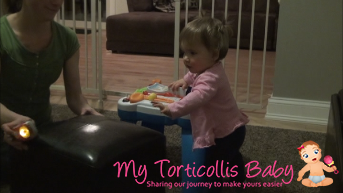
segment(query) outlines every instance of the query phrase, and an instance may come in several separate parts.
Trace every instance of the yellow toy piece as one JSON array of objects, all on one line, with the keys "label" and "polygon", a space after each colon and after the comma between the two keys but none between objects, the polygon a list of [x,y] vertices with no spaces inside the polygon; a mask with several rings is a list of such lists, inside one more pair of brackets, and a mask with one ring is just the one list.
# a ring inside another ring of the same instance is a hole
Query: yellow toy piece
[{"label": "yellow toy piece", "polygon": [[157,94],[156,93],[152,93],[148,96],[148,100],[152,101],[157,98]]}]

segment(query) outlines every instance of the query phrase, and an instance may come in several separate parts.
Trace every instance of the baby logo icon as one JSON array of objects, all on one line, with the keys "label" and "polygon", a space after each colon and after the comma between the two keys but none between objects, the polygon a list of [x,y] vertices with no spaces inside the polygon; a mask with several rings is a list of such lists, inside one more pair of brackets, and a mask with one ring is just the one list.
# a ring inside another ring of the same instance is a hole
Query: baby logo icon
[{"label": "baby logo icon", "polygon": [[[330,166],[330,167],[326,166],[323,162],[320,161],[321,157],[322,157],[321,150],[318,144],[313,141],[308,141],[303,143],[300,147],[298,147],[299,154],[306,164],[307,163],[299,172],[298,174],[299,176],[297,180],[300,181],[301,179],[304,186],[311,187],[327,186],[333,183],[333,182],[332,178],[325,177],[323,169],[327,172],[335,172],[336,175],[338,172],[337,168],[333,165],[333,161],[331,156],[325,156],[324,161],[324,162]],[[302,179],[304,175],[307,171],[310,171],[309,177],[304,179]]]}]

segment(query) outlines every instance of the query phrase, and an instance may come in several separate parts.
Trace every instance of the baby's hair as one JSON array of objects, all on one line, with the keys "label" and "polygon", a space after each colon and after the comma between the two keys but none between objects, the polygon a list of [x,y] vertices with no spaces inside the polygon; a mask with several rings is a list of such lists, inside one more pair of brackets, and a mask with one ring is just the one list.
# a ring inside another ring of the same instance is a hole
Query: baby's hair
[{"label": "baby's hair", "polygon": [[301,152],[302,148],[304,148],[309,145],[315,145],[319,148],[320,148],[318,144],[315,142],[310,140],[305,142],[300,146],[300,150],[298,151],[300,156],[301,156]]},{"label": "baby's hair", "polygon": [[180,43],[184,43],[188,45],[194,44],[194,42],[199,41],[210,51],[218,49],[219,53],[218,61],[223,59],[226,55],[229,48],[229,44],[230,28],[228,25],[224,25],[221,21],[215,18],[207,17],[199,17],[192,21],[187,24],[183,29],[180,34]]}]

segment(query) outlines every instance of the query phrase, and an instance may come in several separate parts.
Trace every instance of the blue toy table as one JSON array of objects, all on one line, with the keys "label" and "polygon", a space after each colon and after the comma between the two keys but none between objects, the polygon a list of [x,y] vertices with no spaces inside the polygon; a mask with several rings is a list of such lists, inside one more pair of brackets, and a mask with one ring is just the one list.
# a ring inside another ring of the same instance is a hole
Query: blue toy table
[{"label": "blue toy table", "polygon": [[[197,172],[197,168],[204,164],[204,151],[201,149],[197,149],[192,152],[193,141],[191,128],[191,124],[189,119],[189,115],[173,120],[160,112],[159,108],[153,107],[150,101],[146,100],[141,101],[137,103],[123,102],[124,97],[118,101],[118,114],[121,120],[127,122],[133,123],[137,123],[137,121],[142,121],[142,126],[144,126],[158,131],[164,133],[164,125],[179,125],[182,129],[182,134],[181,138],[182,142],[181,146],[182,150],[182,165],[185,166],[181,169],[182,171],[182,182],[185,182],[185,186],[183,186],[182,191],[184,193],[196,193],[200,191],[195,188],[191,188],[187,189],[187,182],[200,182],[204,179],[197,177],[188,177],[186,171],[184,170],[187,166],[188,163],[191,168],[195,167]],[[167,97],[176,101],[181,99],[173,97]]]}]

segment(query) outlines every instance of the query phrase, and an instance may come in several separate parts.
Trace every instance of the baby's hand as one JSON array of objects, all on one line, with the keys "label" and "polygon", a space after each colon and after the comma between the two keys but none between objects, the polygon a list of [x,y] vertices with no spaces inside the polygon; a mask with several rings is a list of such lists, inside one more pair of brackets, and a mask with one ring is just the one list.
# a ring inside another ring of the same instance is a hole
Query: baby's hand
[{"label": "baby's hand", "polygon": [[301,181],[302,179],[303,178],[299,176],[297,179],[297,181]]},{"label": "baby's hand", "polygon": [[175,92],[179,91],[179,87],[183,87],[181,88],[185,90],[186,88],[187,90],[188,85],[184,79],[181,79],[172,83],[168,86],[173,92]]},{"label": "baby's hand", "polygon": [[171,113],[168,107],[168,106],[161,104],[163,103],[153,101],[150,103],[152,103],[154,107],[158,107],[160,109],[161,113],[165,114],[166,115],[171,117]]}]

